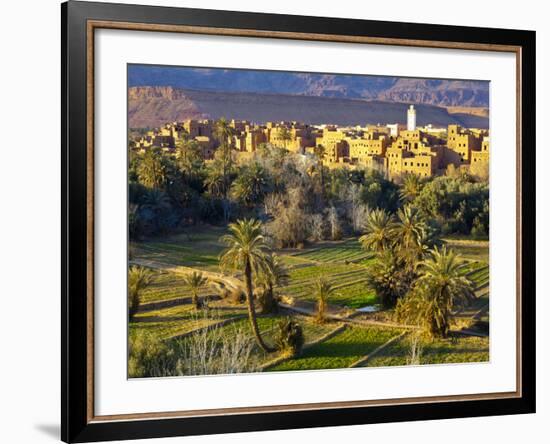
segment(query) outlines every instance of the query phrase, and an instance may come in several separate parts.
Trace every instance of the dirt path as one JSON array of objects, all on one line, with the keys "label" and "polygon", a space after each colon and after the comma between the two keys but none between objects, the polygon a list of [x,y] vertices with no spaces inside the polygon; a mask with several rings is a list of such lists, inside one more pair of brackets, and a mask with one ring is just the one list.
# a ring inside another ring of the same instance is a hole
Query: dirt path
[{"label": "dirt path", "polygon": [[[339,310],[335,309],[335,306],[330,306],[327,311],[326,318],[332,320],[366,327],[373,326],[391,328],[396,328],[410,330],[416,330],[421,328],[417,326],[401,324],[392,322],[388,322],[360,319],[355,319],[343,309]],[[279,306],[288,310],[308,316],[316,316],[315,304],[308,306],[301,300],[300,304],[290,305],[279,303]]]},{"label": "dirt path", "polygon": [[244,283],[235,277],[216,272],[201,270],[192,267],[182,266],[177,266],[155,261],[143,259],[134,259],[129,262],[132,264],[154,269],[166,271],[178,274],[185,275],[195,271],[199,271],[212,282],[223,284],[230,290],[244,290]]}]

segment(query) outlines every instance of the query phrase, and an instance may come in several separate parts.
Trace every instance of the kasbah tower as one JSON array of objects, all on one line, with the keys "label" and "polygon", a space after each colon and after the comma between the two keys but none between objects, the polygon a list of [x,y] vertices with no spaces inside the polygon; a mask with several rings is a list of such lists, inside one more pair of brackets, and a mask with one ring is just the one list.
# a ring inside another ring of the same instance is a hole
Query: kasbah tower
[{"label": "kasbah tower", "polygon": [[414,107],[414,105],[410,105],[410,106],[407,112],[407,130],[410,131],[415,131],[416,129],[416,111]]}]

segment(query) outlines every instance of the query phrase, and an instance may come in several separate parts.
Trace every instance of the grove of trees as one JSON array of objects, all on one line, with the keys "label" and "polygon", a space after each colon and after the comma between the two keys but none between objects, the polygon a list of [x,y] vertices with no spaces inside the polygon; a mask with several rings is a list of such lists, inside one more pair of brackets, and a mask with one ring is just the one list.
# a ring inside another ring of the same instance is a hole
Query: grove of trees
[{"label": "grove of trees", "polygon": [[[311,153],[295,153],[287,151],[288,134],[281,134],[281,146],[263,144],[252,155],[238,156],[230,142],[232,129],[225,119],[219,119],[213,132],[220,143],[213,160],[205,162],[196,141],[184,139],[178,143],[174,153],[152,148],[140,153],[130,150],[129,171],[129,231],[130,241],[192,230],[195,224],[227,225],[229,233],[221,239],[228,246],[220,260],[221,268],[237,269],[244,276],[245,292],[251,327],[259,347],[267,352],[274,351],[263,339],[257,326],[255,301],[259,302],[261,313],[276,312],[274,287],[286,284],[288,275],[272,249],[277,248],[300,248],[309,243],[358,235],[361,246],[377,255],[366,276],[368,286],[376,292],[382,305],[394,309],[398,320],[421,325],[431,336],[445,336],[449,331],[449,320],[452,310],[473,297],[472,283],[460,273],[462,262],[453,252],[441,246],[440,238],[444,235],[466,235],[477,238],[487,238],[489,230],[489,186],[487,181],[455,170],[451,174],[430,178],[409,175],[391,181],[378,171],[344,166],[330,169],[323,165],[324,149],[321,145]],[[130,298],[131,314],[135,313],[139,292],[151,279],[142,269],[130,269]],[[316,286],[319,322],[323,321],[332,288],[321,280]],[[193,292],[193,303],[200,309],[199,289],[208,284],[207,279],[198,274],[186,277]],[[290,322],[281,327],[293,338],[294,350],[300,350],[301,332]]]},{"label": "grove of trees", "polygon": [[379,209],[394,214],[406,205],[414,209],[432,228],[441,233],[471,235],[482,238],[487,236],[489,225],[489,183],[463,173],[424,179],[411,175],[396,181],[387,180],[379,171],[344,166],[330,169],[323,165],[324,150],[321,146],[309,154],[293,153],[286,150],[283,137],[280,146],[264,144],[251,156],[238,156],[229,141],[232,129],[223,118],[217,124],[215,133],[220,145],[213,160],[205,162],[196,141],[185,139],[179,142],[174,152],[166,152],[160,149],[148,149],[143,154],[130,150],[129,171],[129,233],[132,240],[184,231],[195,224],[204,223],[219,225],[226,225],[239,219],[250,217],[260,219],[265,227],[265,234],[276,247],[301,247],[307,242],[329,239],[335,240],[351,234],[361,234],[369,209]]}]

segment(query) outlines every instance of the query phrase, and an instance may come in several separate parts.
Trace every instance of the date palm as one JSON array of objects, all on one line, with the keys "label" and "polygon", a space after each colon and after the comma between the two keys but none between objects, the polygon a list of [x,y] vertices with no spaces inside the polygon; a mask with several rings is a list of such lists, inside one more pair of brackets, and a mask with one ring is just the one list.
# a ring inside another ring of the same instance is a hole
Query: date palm
[{"label": "date palm", "polygon": [[408,205],[398,210],[397,215],[397,221],[394,227],[394,233],[396,241],[405,249],[415,247],[419,245],[421,241],[425,236],[425,232],[427,228],[425,223],[422,219],[417,209],[409,205]]},{"label": "date palm", "polygon": [[389,248],[377,254],[377,258],[368,268],[366,276],[366,286],[370,289],[374,291],[380,302],[384,307],[389,308],[394,307],[396,303],[406,292],[411,281],[411,275],[406,272],[402,259],[396,253],[393,249]]},{"label": "date palm", "polygon": [[226,183],[222,168],[214,161],[207,169],[207,175],[204,181],[204,184],[208,190],[213,196],[220,197],[224,195]]},{"label": "date palm", "polygon": [[221,167],[224,183],[224,199],[227,195],[227,192],[229,188],[229,176],[232,164],[232,158],[231,154],[232,146],[232,137],[234,132],[228,121],[222,116],[215,124],[214,131],[214,135],[220,144],[218,149],[221,154],[217,156],[221,161]]},{"label": "date palm", "polygon": [[184,282],[190,287],[192,295],[192,302],[194,306],[198,309],[202,307],[201,303],[198,296],[200,289],[208,283],[208,279],[200,272],[195,271],[188,274],[183,278]]},{"label": "date palm", "polygon": [[403,320],[424,326],[427,332],[432,336],[446,337],[450,329],[450,319],[452,311],[463,306],[475,297],[473,282],[461,273],[461,269],[464,263],[452,250],[447,250],[445,246],[440,249],[436,247],[430,251],[430,257],[421,263],[420,267],[421,275],[410,295],[398,303],[397,315]]},{"label": "date palm", "polygon": [[148,269],[138,266],[131,266],[128,272],[128,304],[129,318],[132,319],[139,308],[141,297],[143,290],[149,286],[153,279],[153,273]]},{"label": "date palm", "polygon": [[369,212],[364,227],[364,235],[359,238],[359,241],[362,245],[364,249],[372,251],[380,252],[390,247],[393,241],[393,233],[395,226],[394,217],[383,209],[376,209]]},{"label": "date palm", "polygon": [[328,304],[328,300],[333,293],[334,293],[334,289],[332,285],[328,280],[321,276],[314,284],[314,294],[317,299],[317,321],[320,323],[324,323],[326,320],[326,312]]},{"label": "date palm", "polygon": [[401,199],[405,202],[411,202],[419,195],[423,185],[421,178],[415,174],[406,174],[403,178],[403,180],[399,194]]},{"label": "date palm", "polygon": [[286,151],[287,148],[287,143],[291,141],[292,139],[292,135],[290,129],[285,126],[283,126],[279,128],[279,137],[283,142],[283,146]]},{"label": "date palm", "polygon": [[196,176],[203,163],[203,159],[201,153],[201,149],[198,143],[194,140],[190,140],[186,138],[182,138],[176,142],[176,155],[179,168],[183,171],[192,176]]},{"label": "date palm", "polygon": [[149,149],[144,153],[142,158],[138,165],[137,172],[139,182],[145,186],[157,190],[162,189],[167,179],[167,173],[165,165],[163,161],[162,154],[161,152],[155,149]]},{"label": "date palm", "polygon": [[288,269],[277,255],[271,254],[266,257],[266,268],[259,273],[256,280],[258,286],[263,287],[262,308],[262,312],[267,313],[276,311],[277,305],[274,295],[274,287],[283,286],[287,284],[289,279]]},{"label": "date palm", "polygon": [[269,188],[269,185],[266,173],[262,166],[257,163],[255,163],[247,167],[242,169],[239,175],[233,183],[232,188],[232,195],[239,201],[246,205],[251,206],[260,203]]},{"label": "date palm", "polygon": [[314,147],[314,152],[318,159],[318,167],[320,176],[321,188],[321,192],[324,193],[325,180],[324,175],[324,170],[323,161],[326,155],[326,148],[321,144],[319,144]]},{"label": "date palm", "polygon": [[265,352],[271,352],[276,350],[267,345],[264,341],[259,330],[254,303],[253,282],[253,275],[265,272],[268,266],[268,259],[269,249],[262,234],[260,221],[252,219],[247,219],[243,220],[238,220],[234,223],[229,224],[229,229],[230,233],[222,237],[221,241],[229,247],[220,255],[220,265],[222,269],[229,268],[241,270],[245,276],[246,297],[250,324],[257,343]]}]

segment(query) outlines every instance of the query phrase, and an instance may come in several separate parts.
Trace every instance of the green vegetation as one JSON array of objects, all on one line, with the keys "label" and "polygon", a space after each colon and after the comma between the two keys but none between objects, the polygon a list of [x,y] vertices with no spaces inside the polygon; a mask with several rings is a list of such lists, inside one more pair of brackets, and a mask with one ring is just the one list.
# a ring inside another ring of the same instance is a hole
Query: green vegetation
[{"label": "green vegetation", "polygon": [[290,317],[279,320],[275,337],[275,343],[278,350],[291,356],[295,356],[301,353],[304,342],[304,337],[303,330],[299,323],[295,321]]},{"label": "green vegetation", "polygon": [[[453,336],[447,339],[425,340],[421,341],[421,352],[418,358],[419,364],[436,364],[453,363],[476,362],[487,362],[489,359],[489,337]],[[409,336],[406,336],[385,348],[375,356],[368,360],[364,365],[368,367],[395,366],[406,365],[410,363],[411,353],[411,340]]]},{"label": "green vegetation", "polygon": [[398,334],[398,330],[375,328],[360,328],[355,327],[345,329],[343,332],[325,341],[306,349],[300,357],[289,360],[269,369],[269,371],[304,370],[344,368],[349,366],[363,357]]},{"label": "green vegetation", "polygon": [[[457,172],[442,177],[422,178],[410,174],[392,182],[376,171],[345,166],[329,169],[322,163],[327,150],[320,145],[311,153],[294,154],[287,150],[288,134],[280,133],[281,146],[262,145],[250,156],[236,156],[232,125],[225,118],[216,123],[214,134],[219,146],[212,159],[205,161],[196,142],[184,135],[173,152],[156,149],[130,152],[129,197],[130,269],[128,283],[130,377],[193,375],[259,371],[276,360],[269,371],[348,367],[415,325],[423,336],[412,345],[409,334],[371,356],[366,365],[393,365],[483,361],[488,360],[488,337],[463,337],[460,332],[488,335],[489,301],[488,235],[489,223],[488,182]],[[344,324],[345,330],[332,334]]]},{"label": "green vegetation", "polygon": [[399,301],[396,309],[397,317],[405,322],[423,326],[426,332],[433,337],[446,337],[450,329],[451,313],[453,309],[461,309],[469,302],[474,301],[473,285],[471,280],[460,273],[461,263],[452,251],[447,251],[445,247],[440,250],[436,247],[430,254],[429,258],[420,263],[422,273],[407,296]]},{"label": "green vegetation", "polygon": [[228,247],[220,258],[220,264],[222,268],[229,267],[240,270],[244,274],[246,290],[246,298],[250,322],[254,335],[259,346],[266,352],[276,351],[264,342],[259,331],[256,316],[254,297],[253,280],[253,275],[267,273],[270,264],[268,259],[267,246],[261,233],[261,225],[259,221],[249,219],[247,220],[240,220],[233,224],[229,225],[230,234],[223,237],[222,240]]},{"label": "green vegetation", "polygon": [[208,280],[203,274],[199,272],[193,271],[192,273],[188,273],[184,278],[184,281],[190,289],[192,294],[192,302],[196,309],[204,308],[205,302],[199,301],[199,292],[203,287],[207,285]]},{"label": "green vegetation", "polygon": [[149,270],[142,267],[133,266],[129,268],[128,277],[128,303],[129,319],[133,318],[139,309],[141,301],[141,296],[145,288],[149,286],[153,278],[153,274]]},{"label": "green vegetation", "polygon": [[313,292],[317,300],[316,319],[318,323],[322,323],[326,322],[326,315],[329,298],[334,294],[334,289],[332,285],[329,281],[322,277],[320,277],[314,284]]}]

